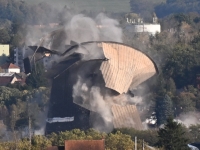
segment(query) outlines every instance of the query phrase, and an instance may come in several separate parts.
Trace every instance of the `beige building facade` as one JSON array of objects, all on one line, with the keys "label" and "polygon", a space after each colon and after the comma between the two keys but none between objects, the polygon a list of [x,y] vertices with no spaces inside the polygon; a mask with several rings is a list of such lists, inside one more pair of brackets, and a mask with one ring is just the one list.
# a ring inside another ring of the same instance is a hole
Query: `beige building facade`
[{"label": "beige building facade", "polygon": [[6,45],[0,44],[0,65],[4,64],[5,63],[6,63],[7,58],[10,54],[9,49],[10,48],[9,45]]},{"label": "beige building facade", "polygon": [[0,44],[0,56],[5,55],[5,56],[9,56],[10,54],[9,49],[9,45],[5,44],[7,45],[4,45]]}]

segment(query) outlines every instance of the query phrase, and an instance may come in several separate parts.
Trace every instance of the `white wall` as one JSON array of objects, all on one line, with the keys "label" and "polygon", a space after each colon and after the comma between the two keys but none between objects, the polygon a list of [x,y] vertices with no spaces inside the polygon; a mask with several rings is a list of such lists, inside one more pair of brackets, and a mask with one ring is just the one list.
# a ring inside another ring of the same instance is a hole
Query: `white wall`
[{"label": "white wall", "polygon": [[11,80],[11,84],[13,84],[17,81],[18,81],[16,77],[13,77],[12,82]]},{"label": "white wall", "polygon": [[8,73],[13,73],[11,72],[20,73],[20,69],[18,68],[14,68],[16,69],[8,69]]},{"label": "white wall", "polygon": [[140,25],[133,25],[134,27],[134,31],[137,32],[147,32],[153,34],[151,35],[155,35],[157,31],[159,34],[161,32],[161,28],[160,24],[142,24]]}]

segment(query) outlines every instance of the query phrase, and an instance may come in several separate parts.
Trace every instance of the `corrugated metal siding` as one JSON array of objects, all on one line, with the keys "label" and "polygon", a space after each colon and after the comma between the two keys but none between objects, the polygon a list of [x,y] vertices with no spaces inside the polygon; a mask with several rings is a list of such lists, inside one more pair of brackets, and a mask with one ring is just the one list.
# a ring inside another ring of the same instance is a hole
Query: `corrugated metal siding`
[{"label": "corrugated metal siding", "polygon": [[65,150],[105,150],[105,141],[103,140],[69,140],[65,141]]},{"label": "corrugated metal siding", "polygon": [[105,57],[109,60],[108,61],[104,61],[101,66],[100,69],[103,75],[104,81],[105,79],[105,86],[114,90],[120,93],[120,94],[125,93],[127,92],[130,86],[135,87],[149,78],[156,74],[156,70],[154,65],[153,63],[146,55],[139,51],[134,49],[127,46],[114,43],[102,43],[102,47],[104,52]]},{"label": "corrugated metal siding", "polygon": [[141,122],[139,114],[135,105],[128,105],[124,106],[118,105],[114,105],[112,106],[113,120],[114,128],[134,128],[138,130],[142,130],[143,129],[142,122]]}]

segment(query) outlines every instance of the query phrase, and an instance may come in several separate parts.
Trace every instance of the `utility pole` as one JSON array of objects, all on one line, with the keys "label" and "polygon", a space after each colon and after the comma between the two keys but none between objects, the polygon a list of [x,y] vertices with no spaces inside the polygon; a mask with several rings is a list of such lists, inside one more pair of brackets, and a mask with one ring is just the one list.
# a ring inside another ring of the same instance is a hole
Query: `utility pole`
[{"label": "utility pole", "polygon": [[144,150],[144,138],[142,144],[142,149]]},{"label": "utility pole", "polygon": [[29,116],[29,141],[30,147],[29,145],[29,150],[31,150],[31,137],[32,139],[31,135],[32,137],[31,132],[31,122],[30,113]]},{"label": "utility pole", "polygon": [[29,126],[28,124],[29,132],[28,130],[29,134],[29,150],[31,150],[31,139],[32,138],[31,131],[31,122],[30,109],[29,110],[30,106],[29,107],[30,103],[29,105],[30,101],[28,98],[27,103],[27,108],[28,116],[28,120]]},{"label": "utility pole", "polygon": [[135,150],[137,150],[137,137],[135,135]]}]

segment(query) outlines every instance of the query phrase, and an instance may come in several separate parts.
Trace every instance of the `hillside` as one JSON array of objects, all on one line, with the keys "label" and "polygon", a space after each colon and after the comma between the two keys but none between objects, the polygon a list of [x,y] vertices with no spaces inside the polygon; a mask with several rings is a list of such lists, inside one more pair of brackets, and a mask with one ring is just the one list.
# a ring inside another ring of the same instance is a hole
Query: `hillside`
[{"label": "hillside", "polygon": [[[74,6],[78,9],[83,10],[87,10],[98,11],[105,10],[111,12],[130,12],[130,6],[129,1],[131,0],[123,0],[123,3],[122,0],[66,0],[57,0],[55,4],[55,0],[50,0],[48,1],[54,5],[54,6],[58,4],[59,2],[59,6],[57,7],[63,7],[65,5],[72,5],[74,8]],[[25,2],[32,3],[32,4],[42,2],[42,0],[24,0]]]}]

